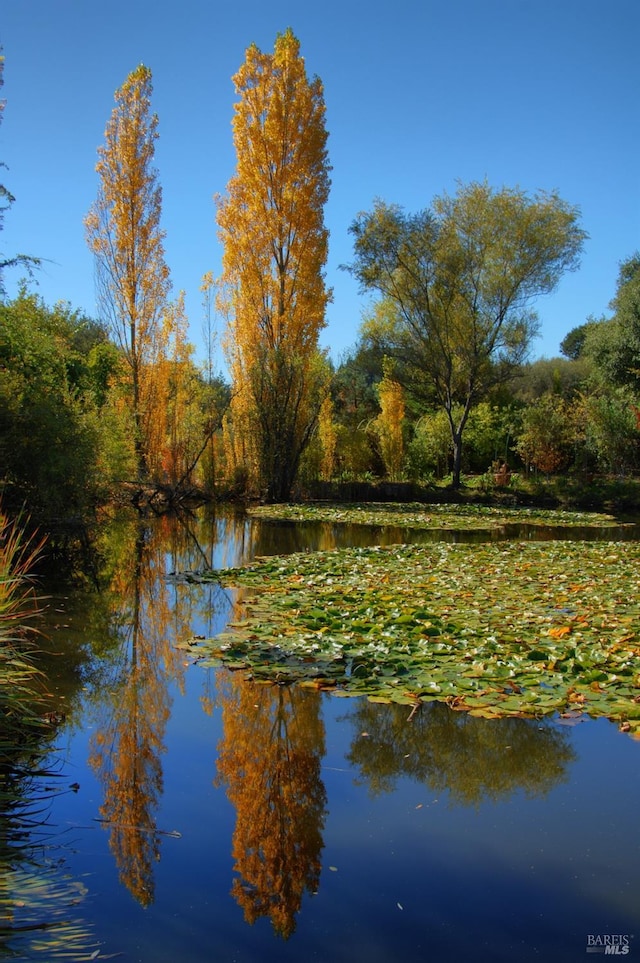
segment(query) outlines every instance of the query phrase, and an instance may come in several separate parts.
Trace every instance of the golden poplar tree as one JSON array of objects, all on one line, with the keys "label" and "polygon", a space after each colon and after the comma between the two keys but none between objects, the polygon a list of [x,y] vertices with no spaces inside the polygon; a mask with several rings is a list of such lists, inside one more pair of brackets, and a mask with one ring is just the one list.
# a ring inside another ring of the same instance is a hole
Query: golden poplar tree
[{"label": "golden poplar tree", "polygon": [[197,370],[192,361],[193,347],[188,339],[188,319],[185,309],[185,291],[180,291],[177,300],[167,305],[162,324],[163,354],[154,373],[160,410],[156,406],[152,411],[152,419],[163,432],[162,438],[158,438],[156,444],[160,469],[159,474],[166,482],[175,487],[190,476],[189,466],[194,457],[194,453],[200,445],[203,428],[197,397],[200,381]]},{"label": "golden poplar tree", "polygon": [[130,395],[138,470],[142,478],[148,474],[150,440],[147,436],[148,415],[144,401],[154,394],[143,379],[152,377],[158,355],[162,318],[170,283],[163,248],[164,233],[160,227],[162,192],[153,162],[157,135],[157,115],[151,113],[152,78],[150,69],[141,64],[127,78],[115,95],[115,106],[105,131],[105,144],[98,149],[97,171],[100,179],[98,196],[85,220],[87,241],[96,259],[97,294],[100,312],[124,354],[130,379]]},{"label": "golden poplar tree", "polygon": [[327,371],[318,346],[318,335],[325,324],[325,308],[330,297],[323,278],[329,240],[323,213],[330,187],[323,89],[319,78],[308,80],[299,42],[290,29],[277,37],[273,54],[261,52],[254,44],[247,49],[245,62],[233,79],[238,96],[232,128],[237,158],[236,172],[228,185],[227,195],[218,201],[217,222],[224,247],[222,280],[229,324],[226,349],[234,384],[233,419],[234,436],[243,438],[245,467],[251,481],[259,486],[270,501],[288,499],[302,455],[315,429]]},{"label": "golden poplar tree", "polygon": [[374,423],[374,429],[377,435],[380,446],[380,452],[390,481],[397,481],[401,479],[404,460],[404,450],[403,427],[405,412],[404,394],[402,386],[392,378],[392,367],[385,358],[383,365],[384,376],[378,386],[378,392],[381,411]]},{"label": "golden poplar tree", "polygon": [[336,455],[338,432],[334,417],[334,406],[331,397],[328,393],[322,403],[319,414],[319,437],[321,453],[320,476],[324,481],[330,481],[334,474],[336,463]]}]

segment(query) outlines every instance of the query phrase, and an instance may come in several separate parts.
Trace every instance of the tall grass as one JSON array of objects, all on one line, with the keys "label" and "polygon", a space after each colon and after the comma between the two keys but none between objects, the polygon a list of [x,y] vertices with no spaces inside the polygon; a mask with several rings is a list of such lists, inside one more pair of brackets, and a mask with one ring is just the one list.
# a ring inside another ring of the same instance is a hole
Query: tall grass
[{"label": "tall grass", "polygon": [[[52,777],[58,775],[47,762],[52,728],[46,714],[47,706],[45,680],[34,661],[33,627],[28,626],[39,611],[33,572],[44,542],[26,535],[20,520],[11,523],[0,511],[0,957],[44,961],[101,959],[99,947],[88,925],[78,917],[77,905],[86,894],[85,885],[70,878],[61,865],[56,829],[48,823],[51,802],[55,793]],[[58,853],[56,860],[49,857],[48,850],[53,847]]]},{"label": "tall grass", "polygon": [[31,742],[42,733],[44,725],[41,699],[39,695],[41,678],[33,660],[33,642],[27,631],[27,624],[39,612],[33,577],[33,571],[45,541],[26,534],[20,519],[10,522],[0,510],[0,774],[9,772],[18,764],[18,758]]}]

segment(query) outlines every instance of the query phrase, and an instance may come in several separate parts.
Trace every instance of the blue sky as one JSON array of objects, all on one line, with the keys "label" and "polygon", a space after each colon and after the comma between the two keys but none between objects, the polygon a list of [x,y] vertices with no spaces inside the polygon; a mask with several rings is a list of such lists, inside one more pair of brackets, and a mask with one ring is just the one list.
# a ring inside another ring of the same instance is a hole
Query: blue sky
[{"label": "blue sky", "polygon": [[[23,252],[47,259],[36,288],[48,304],[63,299],[95,316],[93,262],[84,242],[83,217],[97,194],[95,163],[116,90],[141,61],[152,69],[160,136],[155,156],[162,186],[166,252],[175,290],[185,289],[193,342],[201,342],[202,314],[199,286],[205,270],[219,271],[221,251],[216,232],[212,195],[224,191],[236,164],[230,126],[235,96],[231,79],[251,43],[272,51],[276,34],[290,26],[299,39],[309,75],[318,75],[324,83],[333,188],[325,216],[331,239],[326,281],[335,291],[322,341],[336,361],[355,341],[368,302],[350,276],[338,268],[353,256],[348,224],[377,197],[415,211],[429,206],[435,195],[455,192],[457,184],[486,179],[493,187],[518,186],[527,191],[557,190],[563,199],[580,207],[587,240],[580,270],[564,277],[557,292],[536,302],[543,329],[532,356],[555,356],[565,333],[591,315],[605,315],[615,290],[619,263],[640,247],[640,128],[637,103],[640,90],[640,4],[635,0],[428,0],[326,0],[322,3],[281,0],[184,0],[180,3],[152,0],[3,0],[0,37],[5,57],[5,111],[0,133],[0,159],[8,166],[1,178],[17,199],[6,217],[0,249],[7,253]],[[9,295],[15,293],[15,275],[6,277]]]}]

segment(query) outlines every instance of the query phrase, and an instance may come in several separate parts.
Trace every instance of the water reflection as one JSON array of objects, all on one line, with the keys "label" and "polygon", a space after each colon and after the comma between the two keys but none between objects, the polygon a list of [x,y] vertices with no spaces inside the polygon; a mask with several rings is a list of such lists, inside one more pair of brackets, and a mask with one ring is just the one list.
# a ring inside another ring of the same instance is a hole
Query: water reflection
[{"label": "water reflection", "polygon": [[[79,907],[87,892],[86,886],[68,873],[64,858],[43,859],[43,852],[63,849],[62,833],[50,821],[54,800],[71,791],[62,777],[60,765],[47,753],[49,733],[44,727],[39,741],[37,723],[31,732],[26,725],[21,732],[22,745],[16,745],[16,730],[11,724],[12,708],[1,698],[0,718],[6,725],[0,725],[0,958],[33,959],[43,948],[48,960],[87,958],[95,942],[92,926],[84,921]],[[36,701],[24,713],[33,713],[32,720],[38,719],[45,703]]]},{"label": "water reflection", "polygon": [[319,693],[296,687],[260,686],[244,680],[238,675],[221,675],[219,698],[221,702],[224,734],[218,749],[217,782],[224,787],[237,813],[232,848],[236,876],[230,891],[244,912],[245,920],[252,925],[261,915],[270,918],[275,932],[286,939],[292,935],[304,893],[316,892],[319,882],[327,797],[320,775],[325,743]]},{"label": "water reflection", "polygon": [[55,860],[42,857],[46,851],[61,850],[64,842],[60,834],[47,825],[53,798],[50,781],[26,779],[27,783],[1,786],[2,810],[0,820],[0,957],[16,960],[45,958],[50,962],[60,959],[88,959],[96,942],[92,924],[84,920],[80,905],[87,894],[87,888],[82,881],[72,878],[60,857]]},{"label": "water reflection", "polygon": [[102,784],[104,799],[99,811],[100,817],[110,828],[110,844],[123,883],[144,907],[154,901],[153,864],[160,857],[160,842],[155,823],[155,813],[162,790],[162,771],[161,758],[165,728],[170,712],[168,680],[181,671],[176,653],[168,643],[167,625],[173,617],[165,585],[158,575],[159,556],[162,550],[144,529],[137,529],[131,544],[125,540],[113,577],[114,620],[120,625],[121,646],[110,662],[113,674],[107,699],[101,704],[96,733],[92,739],[89,763]]},{"label": "water reflection", "polygon": [[[155,900],[154,867],[161,856],[162,835],[156,821],[162,795],[165,731],[171,711],[170,686],[182,682],[185,669],[174,641],[196,631],[216,634],[233,615],[241,599],[210,584],[184,585],[167,574],[245,564],[257,556],[308,550],[326,550],[345,545],[389,544],[426,534],[408,530],[327,523],[274,523],[232,512],[202,513],[198,516],[141,523],[134,518],[103,532],[104,584],[110,600],[110,648],[102,667],[89,762],[102,785],[103,799],[98,813],[110,833],[110,844],[122,882],[141,905],[148,906]],[[237,875],[231,890],[249,923],[266,915],[281,936],[291,936],[304,892],[314,892],[319,881],[326,794],[320,775],[325,740],[318,693],[304,689],[256,686],[237,675],[220,674],[226,681],[215,694],[205,691],[201,698],[205,713],[221,705],[224,732],[217,763],[218,779],[237,811],[232,851]],[[516,792],[543,794],[560,781],[573,757],[565,732],[521,720],[506,719],[487,724],[434,703],[421,708],[407,725],[407,707],[374,705],[362,701],[350,718],[358,733],[347,756],[374,793],[391,790],[399,776],[410,776],[466,806]],[[452,538],[487,534],[448,532]]]},{"label": "water reflection", "polygon": [[98,816],[110,832],[110,844],[122,882],[141,905],[148,906],[154,901],[154,865],[160,858],[162,834],[155,822],[163,790],[162,756],[165,750],[165,732],[171,709],[170,687],[176,684],[183,689],[185,668],[174,640],[185,636],[196,617],[204,618],[214,628],[216,609],[209,590],[186,593],[166,579],[167,572],[181,567],[212,563],[203,546],[212,544],[210,520],[204,517],[197,531],[188,521],[163,519],[152,527],[134,520],[122,522],[103,535],[102,553],[108,561],[108,590],[111,603],[111,625],[117,629],[118,644],[108,652],[108,673],[102,672],[99,698],[95,702],[95,732],[91,740],[89,763],[102,785],[103,797]]},{"label": "water reflection", "polygon": [[[164,788],[163,762],[174,693],[183,691],[186,667],[174,642],[193,634],[216,635],[234,614],[237,598],[212,583],[186,583],[168,574],[246,564],[258,555],[440,538],[443,534],[318,523],[275,523],[238,514],[202,512],[194,518],[121,521],[104,530],[100,547],[104,562],[94,622],[85,624],[83,658],[74,642],[73,685],[63,690],[77,701],[77,727],[94,724],[89,760],[103,793],[97,814],[103,820],[121,883],[141,906],[149,907],[155,899],[155,879],[165,837],[158,822]],[[217,749],[216,782],[236,810],[232,846],[234,878],[223,878],[249,924],[267,918],[276,933],[286,939],[294,933],[303,898],[319,889],[328,803],[321,768],[326,749],[321,695],[309,688],[256,685],[238,673],[218,672],[213,691],[207,688],[213,676],[197,666],[188,669],[197,678],[202,671],[201,700],[204,713],[220,707],[222,734]],[[409,778],[447,796],[456,806],[475,807],[515,796],[543,797],[565,781],[575,758],[570,733],[547,721],[477,719],[437,703],[425,704],[408,719],[410,708],[353,700],[344,719],[352,730],[345,758],[372,796],[392,792],[401,779]],[[175,764],[177,777],[184,779],[186,797],[195,780],[186,760]],[[447,532],[451,540],[483,540],[493,533]],[[66,651],[66,625],[58,616],[55,650]],[[84,679],[89,691],[79,700],[79,679]],[[587,537],[608,537],[601,528]]]},{"label": "water reflection", "polygon": [[[320,770],[324,753],[324,731],[319,694],[311,690],[289,686],[255,684],[236,673],[221,671],[218,677],[218,705],[222,706],[223,739],[218,747],[217,784],[223,786],[237,814],[232,846],[236,874],[231,891],[250,925],[262,916],[270,918],[275,932],[286,939],[292,935],[305,891],[313,894],[319,887],[327,797]],[[438,703],[425,704],[410,714],[407,706],[374,704],[358,699],[353,711],[338,721],[350,723],[354,733],[346,758],[357,774],[356,783],[365,784],[372,796],[393,792],[398,780],[408,777],[438,793],[446,793],[451,804],[470,807],[503,801],[521,792],[526,798],[544,797],[568,778],[568,771],[576,757],[568,733],[550,722],[509,718],[487,722]]]},{"label": "water reflection", "polygon": [[513,718],[494,720],[488,726],[485,720],[452,710],[442,703],[433,702],[422,705],[408,717],[408,707],[399,705],[379,705],[359,700],[356,709],[346,717],[356,732],[346,759],[355,767],[373,795],[393,791],[399,777],[409,777],[439,793],[446,791],[451,802],[466,806],[476,806],[487,800],[495,802],[521,792],[530,797],[545,795],[567,778],[569,766],[576,758],[567,732],[548,722]]},{"label": "water reflection", "polygon": [[218,567],[248,564],[255,557],[311,551],[322,551],[351,547],[364,548],[374,545],[451,543],[456,544],[478,544],[486,542],[519,541],[617,541],[638,540],[640,536],[640,525],[577,526],[563,525],[544,525],[525,522],[512,522],[486,529],[476,528],[461,529],[435,528],[424,530],[392,525],[373,525],[324,521],[299,521],[266,519],[238,514],[232,522],[233,538],[227,545],[233,546],[225,561],[218,561]]}]

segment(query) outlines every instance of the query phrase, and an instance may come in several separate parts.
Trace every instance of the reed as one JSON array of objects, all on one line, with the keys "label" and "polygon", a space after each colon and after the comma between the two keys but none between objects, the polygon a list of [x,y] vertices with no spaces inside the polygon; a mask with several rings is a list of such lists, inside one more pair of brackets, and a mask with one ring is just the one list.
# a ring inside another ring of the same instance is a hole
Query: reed
[{"label": "reed", "polygon": [[11,521],[0,511],[0,773],[6,773],[18,764],[18,758],[31,743],[41,735],[44,727],[42,696],[42,677],[34,662],[33,632],[27,628],[39,611],[33,572],[45,541],[27,533],[22,519]]},{"label": "reed", "polygon": [[[48,961],[104,959],[90,925],[82,919],[78,906],[88,892],[83,883],[70,877],[61,864],[59,830],[50,820],[50,808],[57,791],[66,791],[57,779],[62,773],[59,763],[52,762],[50,744],[52,727],[47,715],[46,681],[36,664],[35,627],[31,624],[40,611],[34,573],[44,542],[26,534],[26,527],[20,519],[11,523],[0,511],[0,957]],[[55,860],[47,854],[51,848],[58,854]]]}]

